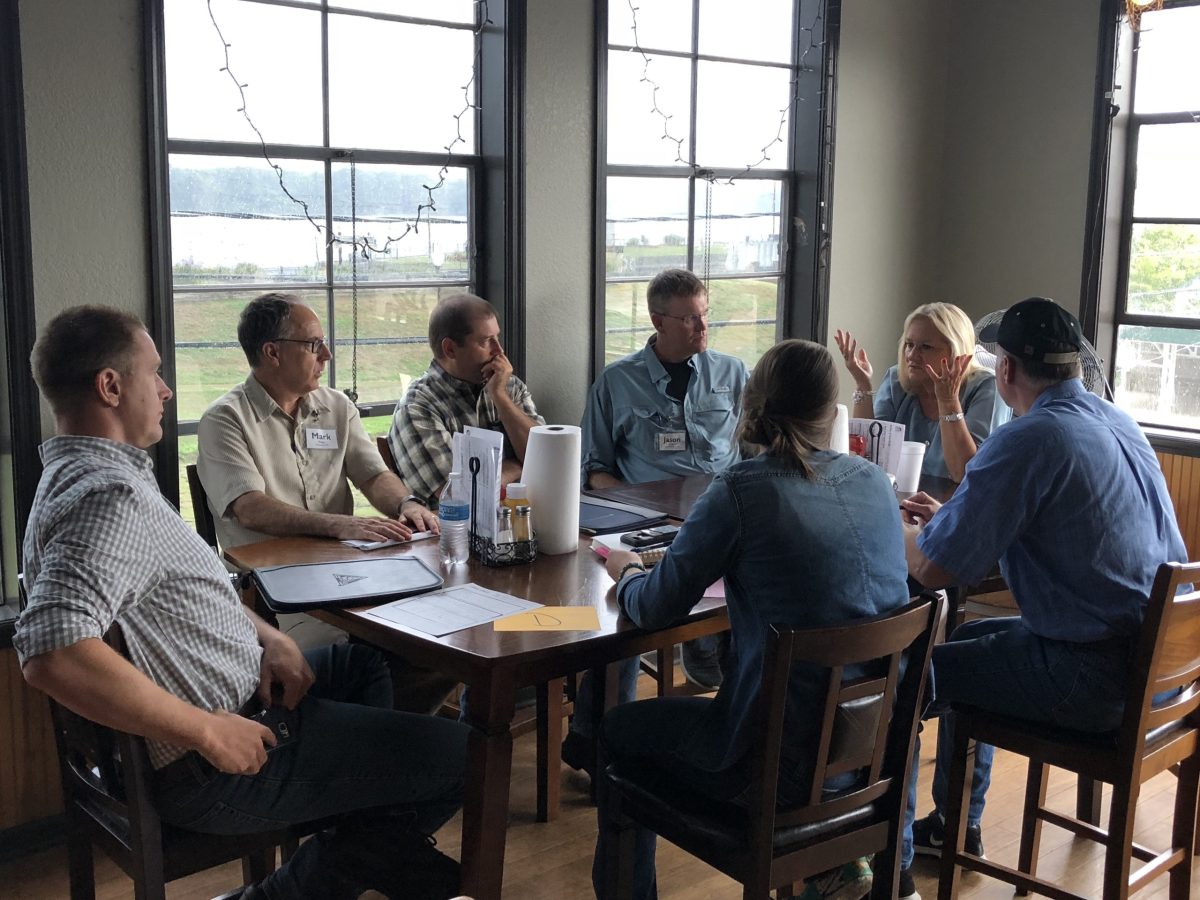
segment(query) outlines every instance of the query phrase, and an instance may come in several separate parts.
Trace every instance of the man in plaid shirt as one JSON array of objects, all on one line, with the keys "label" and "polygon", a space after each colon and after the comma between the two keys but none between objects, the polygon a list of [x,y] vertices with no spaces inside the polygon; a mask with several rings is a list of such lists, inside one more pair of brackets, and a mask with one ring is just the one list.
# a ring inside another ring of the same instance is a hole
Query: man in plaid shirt
[{"label": "man in plaid shirt", "polygon": [[434,357],[426,373],[416,380],[395,412],[388,438],[400,475],[411,491],[433,508],[451,470],[452,435],[470,426],[502,431],[506,439],[502,475],[504,485],[520,479],[530,427],[543,423],[526,385],[513,374],[512,366],[500,343],[496,309],[488,302],[472,294],[460,294],[442,299],[431,313],[428,338]]}]

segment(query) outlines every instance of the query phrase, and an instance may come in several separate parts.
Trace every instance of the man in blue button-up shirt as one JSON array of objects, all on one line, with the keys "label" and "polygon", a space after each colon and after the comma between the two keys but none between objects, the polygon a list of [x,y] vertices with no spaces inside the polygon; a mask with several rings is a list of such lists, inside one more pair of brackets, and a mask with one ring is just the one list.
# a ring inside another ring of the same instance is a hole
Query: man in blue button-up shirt
[{"label": "man in blue button-up shirt", "polygon": [[[693,474],[716,474],[742,458],[734,435],[741,408],[742,392],[750,374],[741,359],[708,349],[709,296],[702,281],[686,269],[667,269],[655,276],[647,287],[647,307],[655,332],[643,349],[607,366],[592,386],[582,423],[582,479],[585,486],[604,488],[626,483],[642,483]],[[577,712],[563,747],[563,759],[575,768],[592,769],[591,720],[594,715],[590,679],[584,677],[576,701]],[[718,663],[720,637],[689,641],[683,648],[683,669],[690,681],[713,690],[722,680]],[[636,660],[626,660],[619,674],[619,703],[635,699],[637,671]]]},{"label": "man in blue button-up shirt", "polygon": [[750,373],[739,358],[708,349],[708,294],[702,282],[688,270],[667,269],[655,277],[647,287],[647,304],[655,333],[643,349],[607,366],[593,385],[582,422],[583,478],[588,486],[602,488],[624,483],[641,483],[692,474],[716,474],[741,458],[733,434],[741,410],[741,394]]},{"label": "man in blue button-up shirt", "polygon": [[[1107,732],[1120,724],[1130,657],[1158,565],[1187,558],[1159,462],[1140,428],[1129,415],[1086,390],[1079,379],[1082,337],[1076,317],[1049,300],[1033,297],[1008,309],[995,335],[980,336],[998,342],[997,388],[1018,417],[994,432],[968,466],[961,486],[943,507],[920,493],[902,506],[926,527],[907,524],[906,543],[910,574],[927,587],[981,582],[996,561],[1020,609],[1020,617],[979,620],[962,625],[933,655],[936,706],[960,702],[1012,716],[1090,732]],[[901,863],[906,867],[916,851],[939,856],[950,753],[950,718],[942,717],[934,785],[935,812],[913,826]],[[978,745],[968,817],[967,851],[982,855],[980,818],[990,775],[992,747]],[[915,775],[909,797],[915,802]]]}]

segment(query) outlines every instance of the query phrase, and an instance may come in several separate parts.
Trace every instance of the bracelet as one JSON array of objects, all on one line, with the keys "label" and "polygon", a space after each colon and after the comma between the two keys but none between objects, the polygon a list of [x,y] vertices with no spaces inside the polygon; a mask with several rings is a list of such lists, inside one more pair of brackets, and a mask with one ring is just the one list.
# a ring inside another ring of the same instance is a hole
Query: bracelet
[{"label": "bracelet", "polygon": [[399,518],[403,507],[406,503],[411,501],[416,502],[424,507],[428,508],[427,503],[420,497],[414,494],[409,494],[402,499],[396,511],[396,518]]},{"label": "bracelet", "polygon": [[852,394],[853,402],[856,404],[868,398],[874,396],[876,392],[873,390],[864,391],[859,389],[855,389]]},{"label": "bracelet", "polygon": [[965,414],[961,411],[959,412],[940,416],[940,421],[950,423],[962,421],[965,419]]},{"label": "bracelet", "polygon": [[644,574],[647,570],[644,564],[638,561],[631,561],[623,566],[620,570],[617,579],[619,583],[631,569],[637,569]]}]

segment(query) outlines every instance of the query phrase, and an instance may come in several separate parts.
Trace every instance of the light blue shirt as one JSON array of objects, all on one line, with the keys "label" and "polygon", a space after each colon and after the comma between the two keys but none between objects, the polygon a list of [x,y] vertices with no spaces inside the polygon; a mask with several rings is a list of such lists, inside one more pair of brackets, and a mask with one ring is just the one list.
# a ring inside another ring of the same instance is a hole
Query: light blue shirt
[{"label": "light blue shirt", "polygon": [[1187,555],[1159,462],[1139,426],[1127,413],[1088,392],[1076,378],[1045,389],[1028,412],[994,433],[968,465],[964,481],[916,540],[928,559],[970,585],[983,579],[997,560],[1029,630],[1044,638],[1082,642],[1132,635],[1137,631],[1159,564],[1186,560]]},{"label": "light blue shirt", "polygon": [[693,372],[682,404],[667,395],[670,376],[653,350],[654,336],[643,349],[607,366],[592,386],[582,423],[582,477],[593,471],[605,471],[629,483],[643,483],[683,475],[720,472],[741,458],[734,434],[741,409],[741,396],[750,372],[739,358],[709,350],[694,355],[687,361]]},{"label": "light blue shirt", "polygon": [[[877,419],[905,424],[906,429],[905,440],[924,443],[926,447],[922,467],[923,474],[951,478],[945,459],[939,423],[925,416],[916,395],[906,392],[899,382],[897,366],[889,368],[875,397],[874,414]],[[1010,420],[1012,412],[997,394],[994,375],[984,370],[978,370],[966,378],[960,390],[960,401],[968,430],[978,447],[999,426]]]},{"label": "light blue shirt", "polygon": [[[681,618],[700,600],[707,586],[723,576],[732,636],[724,681],[685,745],[686,760],[709,772],[726,769],[744,757],[761,675],[767,629],[773,622],[798,627],[816,627],[869,617],[898,608],[908,601],[903,541],[895,495],[882,469],[856,456],[821,449],[809,458],[813,473],[807,479],[795,467],[767,454],[736,463],[717,477],[693,507],[663,560],[646,575],[627,574],[618,587],[620,606],[640,628],[661,628]],[[785,776],[798,783],[811,766],[815,739],[821,723],[813,717],[825,687],[823,671],[802,664],[792,673],[785,724]],[[854,678],[863,670],[848,666],[843,677]]]}]

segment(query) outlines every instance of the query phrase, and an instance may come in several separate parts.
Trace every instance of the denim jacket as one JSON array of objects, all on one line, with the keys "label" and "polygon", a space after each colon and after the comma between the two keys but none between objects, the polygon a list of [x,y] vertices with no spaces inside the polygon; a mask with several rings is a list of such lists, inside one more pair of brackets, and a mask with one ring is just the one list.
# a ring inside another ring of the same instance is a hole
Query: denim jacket
[{"label": "denim jacket", "polygon": [[[638,626],[651,629],[665,626],[685,615],[701,598],[706,588],[723,575],[732,639],[724,681],[712,705],[686,745],[689,763],[707,771],[720,772],[738,763],[747,751],[745,732],[759,687],[767,627],[773,622],[806,628],[872,616],[900,607],[908,601],[906,560],[896,497],[882,469],[862,459],[825,450],[811,456],[812,477],[805,478],[797,468],[766,454],[735,464],[717,477],[693,508],[663,560],[647,574],[628,574],[617,589],[621,607]],[[796,770],[809,763],[812,742],[820,727],[814,716],[820,669],[798,666],[792,676],[785,729],[785,763]],[[860,674],[847,669],[846,678]]]}]

